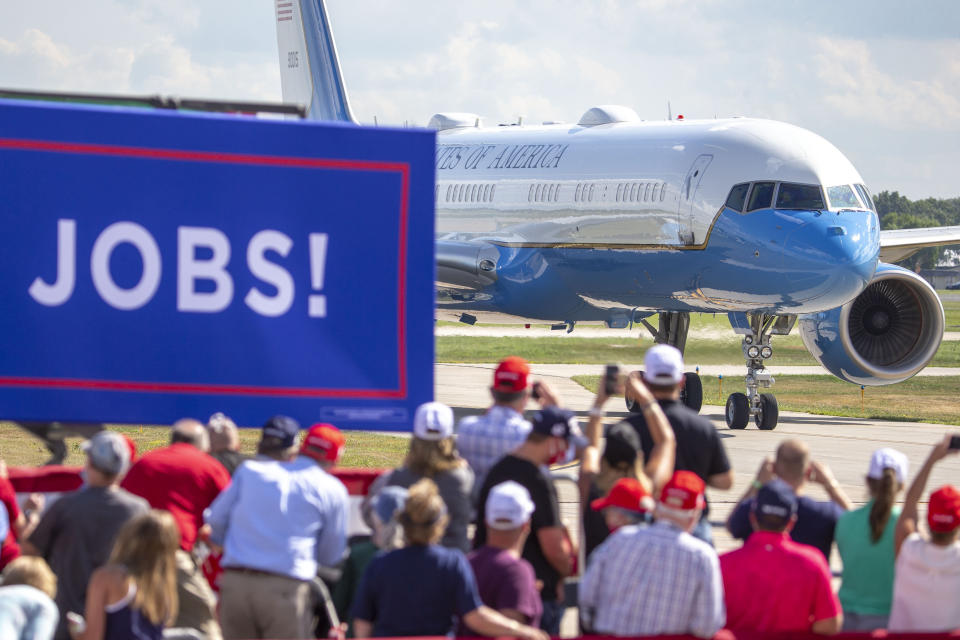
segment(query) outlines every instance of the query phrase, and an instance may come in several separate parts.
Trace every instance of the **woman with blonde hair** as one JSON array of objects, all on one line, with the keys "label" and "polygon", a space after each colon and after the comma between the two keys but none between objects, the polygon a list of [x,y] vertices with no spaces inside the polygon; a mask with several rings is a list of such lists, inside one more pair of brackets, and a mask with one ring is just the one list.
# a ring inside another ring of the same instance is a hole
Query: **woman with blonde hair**
[{"label": "woman with blonde hair", "polygon": [[462,552],[437,545],[448,523],[447,509],[433,481],[424,478],[411,487],[400,519],[407,546],[375,557],[364,573],[352,610],[355,637],[443,636],[452,634],[458,618],[475,631],[490,636],[507,636],[533,640],[546,640],[547,636],[541,631],[508,618],[481,603],[471,566]]},{"label": "woman with blonde hair", "polygon": [[905,454],[890,448],[882,448],[873,453],[866,478],[870,499],[863,507],[844,513],[836,524],[835,539],[843,564],[842,583],[838,592],[844,615],[843,631],[869,631],[886,628],[892,604],[895,562],[895,527],[901,510],[895,503],[898,495],[902,490],[908,474],[908,463]]},{"label": "woman with blonde hair", "polygon": [[21,556],[6,565],[2,573],[3,585],[0,589],[0,638],[7,640],[36,640],[54,637],[59,618],[58,608],[53,600],[57,589],[57,579],[47,563],[41,558],[34,556]]},{"label": "woman with blonde hair", "polygon": [[129,520],[119,532],[108,564],[93,572],[87,592],[85,629],[71,620],[71,634],[75,640],[158,640],[162,638],[164,626],[175,619],[178,606],[176,584],[176,552],[179,547],[180,534],[172,515],[166,511],[153,510]]},{"label": "woman with blonde hair", "polygon": [[471,498],[475,475],[465,460],[460,457],[456,450],[453,432],[454,419],[452,409],[440,403],[430,402],[418,407],[414,419],[414,428],[407,455],[402,466],[383,475],[372,485],[362,510],[368,525],[372,527],[370,501],[384,486],[397,486],[407,488],[423,478],[429,478],[435,483],[447,508],[448,520],[440,545],[466,552],[470,550],[467,528],[472,517],[473,506]]}]

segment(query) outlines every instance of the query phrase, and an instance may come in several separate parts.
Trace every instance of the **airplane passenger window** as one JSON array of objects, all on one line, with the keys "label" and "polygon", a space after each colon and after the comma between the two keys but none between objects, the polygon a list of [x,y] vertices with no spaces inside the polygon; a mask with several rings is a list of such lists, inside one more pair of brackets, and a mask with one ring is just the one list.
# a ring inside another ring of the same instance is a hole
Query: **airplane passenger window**
[{"label": "airplane passenger window", "polygon": [[749,189],[749,183],[743,183],[735,185],[732,189],[726,201],[725,206],[738,212],[742,212],[744,206],[747,193]]},{"label": "airplane passenger window", "polygon": [[635,183],[631,185],[630,192],[630,200],[631,202],[635,202],[636,200],[638,185]]},{"label": "airplane passenger window", "polygon": [[653,189],[651,199],[653,201],[657,201],[658,199],[658,194],[660,187],[660,183],[656,183],[653,185]]},{"label": "airplane passenger window", "polygon": [[758,209],[769,208],[771,205],[775,184],[774,182],[758,182],[754,184],[753,189],[750,195],[747,211],[753,211]]},{"label": "airplane passenger window", "polygon": [[664,199],[665,195],[665,185],[662,185],[660,193],[660,199],[661,203]]},{"label": "airplane passenger window", "polygon": [[559,200],[560,192],[560,185],[558,184],[555,189],[553,199],[555,203]]},{"label": "airplane passenger window", "polygon": [[495,194],[495,189],[496,185],[492,185],[494,186],[491,186],[490,195],[490,201],[492,202],[494,198]]},{"label": "airplane passenger window", "polygon": [[446,192],[446,200],[448,203],[451,199],[451,192],[452,194],[453,185],[448,185]]},{"label": "airplane passenger window", "polygon": [[649,199],[651,189],[651,185],[649,183],[645,186],[643,199],[646,203]]},{"label": "airplane passenger window", "polygon": [[471,199],[470,197],[471,202],[476,202],[477,200],[477,193],[479,189],[479,185],[474,184],[471,188]]},{"label": "airplane passenger window", "polygon": [[787,183],[781,183],[777,197],[776,204],[776,209],[815,210],[825,209],[822,193],[819,185],[810,185]]},{"label": "airplane passenger window", "polygon": [[593,201],[594,193],[594,184],[591,183],[589,187],[589,192],[588,199],[591,203]]},{"label": "airplane passenger window", "polygon": [[575,195],[575,201],[580,201],[582,192],[582,184],[578,183],[576,188]]},{"label": "airplane passenger window", "polygon": [[865,208],[859,201],[856,194],[850,185],[839,185],[837,186],[827,187],[827,195],[830,205],[830,209],[855,208]]},{"label": "airplane passenger window", "polygon": [[536,187],[535,196],[535,201],[539,202],[541,201],[542,191],[542,185],[538,184]]},{"label": "airplane passenger window", "polygon": [[862,202],[867,205],[869,209],[875,212],[876,208],[871,196],[865,185],[859,184],[854,185],[860,197]]},{"label": "airplane passenger window", "polygon": [[617,186],[616,198],[616,202],[620,202],[621,200],[623,189],[623,184],[619,183]]}]

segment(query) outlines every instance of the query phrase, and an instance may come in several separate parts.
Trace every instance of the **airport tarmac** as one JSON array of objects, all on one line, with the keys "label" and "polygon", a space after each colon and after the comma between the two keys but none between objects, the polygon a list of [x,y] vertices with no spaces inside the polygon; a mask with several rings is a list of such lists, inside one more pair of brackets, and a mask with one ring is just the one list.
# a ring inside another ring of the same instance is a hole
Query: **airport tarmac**
[{"label": "airport tarmac", "polygon": [[[771,455],[780,442],[789,438],[799,438],[808,443],[814,456],[829,466],[843,489],[856,504],[866,502],[864,478],[871,453],[880,447],[893,447],[907,455],[911,465],[911,476],[919,468],[933,444],[949,432],[960,432],[960,428],[943,425],[823,416],[783,411],[775,431],[761,431],[751,424],[744,430],[731,430],[724,424],[724,407],[706,404],[700,412],[711,421],[720,433],[737,477],[732,491],[724,492],[709,490],[708,495],[718,550],[739,546],[723,532],[722,524],[753,476],[765,455]],[[490,404],[489,389],[495,364],[436,364],[435,369],[436,399],[453,407],[458,417],[481,412]],[[565,406],[575,410],[585,419],[594,396],[569,379],[571,372],[599,373],[601,368],[595,365],[532,365],[532,373],[547,380],[561,395]],[[934,488],[947,483],[960,484],[960,455],[940,462],[934,470],[929,487]],[[620,399],[608,401],[608,422],[612,423],[627,416]],[[814,486],[809,489],[812,496],[825,500],[825,495],[820,487]],[[572,509],[575,505],[569,504],[564,509]]]}]

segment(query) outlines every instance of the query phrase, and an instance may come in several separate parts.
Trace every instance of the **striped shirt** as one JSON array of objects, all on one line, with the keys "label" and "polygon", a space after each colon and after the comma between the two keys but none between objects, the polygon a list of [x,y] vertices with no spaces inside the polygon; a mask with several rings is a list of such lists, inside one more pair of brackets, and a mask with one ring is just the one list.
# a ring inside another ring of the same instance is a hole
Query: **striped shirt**
[{"label": "striped shirt", "polygon": [[457,434],[457,448],[461,456],[469,463],[475,474],[475,487],[481,487],[488,470],[507,454],[511,452],[524,442],[532,429],[531,424],[518,412],[510,407],[494,405],[484,415],[464,417],[459,424]]},{"label": "striped shirt", "polygon": [[724,624],[726,616],[722,580],[717,556],[713,548],[671,524],[661,521],[649,526],[628,526],[620,529],[595,550],[588,568],[580,583],[579,601],[581,616],[587,626],[595,633],[625,636],[640,636],[689,634],[705,638],[712,637]]}]

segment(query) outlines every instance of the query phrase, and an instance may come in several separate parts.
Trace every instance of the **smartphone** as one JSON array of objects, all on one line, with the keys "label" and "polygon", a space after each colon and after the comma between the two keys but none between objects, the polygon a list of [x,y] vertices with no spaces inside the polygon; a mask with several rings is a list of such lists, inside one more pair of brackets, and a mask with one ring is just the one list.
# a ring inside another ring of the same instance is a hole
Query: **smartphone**
[{"label": "smartphone", "polygon": [[540,400],[540,382],[534,382],[532,386],[531,392],[531,396],[533,400]]},{"label": "smartphone", "polygon": [[620,367],[616,364],[608,364],[605,369],[604,382],[604,392],[608,397],[616,392],[620,374]]},{"label": "smartphone", "polygon": [[960,435],[952,435],[950,439],[949,445],[948,449],[960,449]]}]

